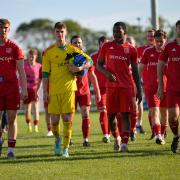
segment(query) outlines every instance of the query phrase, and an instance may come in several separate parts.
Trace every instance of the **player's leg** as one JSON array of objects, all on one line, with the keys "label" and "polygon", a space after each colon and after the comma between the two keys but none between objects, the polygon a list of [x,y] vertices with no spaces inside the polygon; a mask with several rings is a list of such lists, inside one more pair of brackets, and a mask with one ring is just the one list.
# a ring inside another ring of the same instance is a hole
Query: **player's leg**
[{"label": "player's leg", "polygon": [[137,132],[142,133],[140,134],[145,134],[146,133],[144,129],[142,124],[143,118],[144,109],[143,106],[143,102],[142,100],[140,104],[138,104],[138,117],[136,126]]},{"label": "player's leg", "polygon": [[32,106],[31,102],[25,104],[24,102],[25,116],[25,117],[27,125],[27,130],[28,132],[32,132],[31,118],[31,110]]},{"label": "player's leg", "polygon": [[130,134],[130,112],[123,112],[121,113],[122,117],[122,125],[121,140],[121,152],[126,152],[128,151],[127,147],[128,141]]},{"label": "player's leg", "polygon": [[7,132],[8,127],[7,122],[7,115],[6,111],[3,111],[2,116],[2,132]]},{"label": "player's leg", "polygon": [[170,128],[174,136],[173,139],[171,146],[171,149],[173,153],[177,153],[179,149],[179,136],[180,138],[178,127],[179,129],[179,123],[178,119],[180,114],[180,108],[179,110],[180,104],[180,97],[178,92],[168,91],[167,94],[167,98],[168,114],[169,117],[168,118]]},{"label": "player's leg", "polygon": [[119,88],[118,91],[117,98],[118,108],[118,112],[121,112],[122,119],[122,123],[121,140],[121,152],[127,152],[128,150],[127,146],[130,134],[130,114],[132,107],[132,92],[131,88],[127,89]]},{"label": "player's leg", "polygon": [[51,121],[51,117],[49,113],[48,112],[48,108],[47,107],[49,106],[44,106],[45,113],[45,117],[47,129],[48,133],[47,134],[48,137],[53,136],[52,129]]},{"label": "player's leg", "polygon": [[103,142],[107,143],[110,142],[110,129],[108,123],[108,118],[106,104],[106,89],[104,88],[100,88],[101,96],[101,101],[99,102],[97,102],[97,107],[99,111],[99,120],[101,128],[103,135]]},{"label": "player's leg", "polygon": [[50,99],[51,99],[49,102],[48,107],[48,111],[51,117],[52,129],[53,134],[55,138],[54,150],[54,154],[57,156],[61,155],[61,145],[62,139],[60,135],[60,124],[59,122],[60,118],[60,114],[59,101],[60,98],[56,95],[50,95]]},{"label": "player's leg", "polygon": [[71,137],[72,133],[72,122],[74,118],[74,113],[64,113],[66,114],[62,114],[63,124],[63,145],[62,156],[65,157],[69,157],[69,153],[68,150]]},{"label": "player's leg", "polygon": [[135,141],[136,139],[136,135],[135,133],[137,120],[138,118],[138,106],[136,101],[136,97],[133,97],[132,100],[132,108],[130,114],[130,122],[131,120],[130,127],[130,135],[131,141]]},{"label": "player's leg", "polygon": [[111,132],[114,138],[114,152],[119,152],[120,150],[120,138],[118,129],[118,125],[117,127],[118,123],[116,117],[117,113],[112,113],[112,112],[110,113],[109,111],[108,116],[108,121],[110,129]]},{"label": "player's leg", "polygon": [[82,119],[82,126],[83,138],[84,138],[83,142],[83,146],[85,147],[89,147],[90,145],[89,141],[90,127],[90,113],[89,115],[90,110],[90,106],[84,106],[84,105],[80,107],[81,111]]},{"label": "player's leg", "polygon": [[15,158],[14,153],[14,149],[16,144],[17,130],[17,110],[7,110],[8,124],[8,159],[10,159],[14,160]]},{"label": "player's leg", "polygon": [[59,121],[60,119],[60,115],[58,114],[51,114],[52,127],[52,131],[55,138],[54,150],[54,154],[57,156],[61,155],[61,145],[62,139],[60,135],[60,125]]},{"label": "player's leg", "polygon": [[160,121],[161,125],[161,135],[164,140],[165,140],[165,136],[166,130],[168,126],[168,111],[166,107],[160,107],[160,111],[161,117]]},{"label": "player's leg", "polygon": [[63,122],[63,147],[62,156],[65,157],[69,157],[69,153],[68,150],[71,137],[72,133],[72,122],[74,118],[75,106],[75,92],[73,91],[69,91],[71,92],[67,92],[61,95],[61,100],[59,108],[61,107],[61,111]]},{"label": "player's leg", "polygon": [[83,95],[79,96],[78,101],[80,107],[82,119],[82,125],[83,141],[83,146],[85,147],[89,147],[90,145],[89,141],[90,127],[90,112],[91,98],[90,94],[85,94],[87,95]]},{"label": "player's leg", "polygon": [[160,113],[161,117],[160,121],[161,125],[161,133],[163,140],[164,138],[164,141],[167,136],[166,130],[168,126],[168,116],[167,101],[167,95],[165,92],[163,98],[160,102]]},{"label": "player's leg", "polygon": [[169,108],[168,111],[169,115],[168,113],[169,117],[169,125],[174,136],[173,139],[171,146],[171,149],[173,153],[177,153],[179,149],[179,133],[178,129],[179,127],[179,123],[178,118],[180,114],[179,109],[179,107],[174,107],[176,108]]},{"label": "player's leg", "polygon": [[35,132],[39,132],[38,126],[39,122],[39,101],[33,101],[32,104],[33,111],[34,121],[34,128]]},{"label": "player's leg", "polygon": [[159,111],[159,107],[151,107],[150,110],[151,115],[152,119],[153,130],[155,134],[155,140],[157,144],[163,144],[165,143],[161,135],[161,125],[159,117],[160,113]]},{"label": "player's leg", "polygon": [[115,152],[119,152],[120,148],[120,140],[119,131],[117,125],[118,124],[117,121],[116,116],[119,111],[118,112],[119,100],[118,98],[112,98],[114,97],[118,97],[118,89],[116,88],[108,88],[107,90],[106,99],[107,97],[107,101],[106,105],[107,103],[108,120],[109,125],[110,129],[111,132],[114,138],[114,150]]}]

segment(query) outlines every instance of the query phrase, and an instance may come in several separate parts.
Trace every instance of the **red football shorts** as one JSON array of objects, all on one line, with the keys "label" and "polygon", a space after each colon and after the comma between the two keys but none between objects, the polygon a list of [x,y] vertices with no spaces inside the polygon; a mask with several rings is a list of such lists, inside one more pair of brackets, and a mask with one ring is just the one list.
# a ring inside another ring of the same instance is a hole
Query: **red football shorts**
[{"label": "red football shorts", "polygon": [[8,92],[8,94],[1,96],[0,97],[0,111],[7,110],[18,110],[20,107],[20,97],[19,88],[18,86],[16,87],[10,87],[11,89],[12,90]]},{"label": "red football shorts", "polygon": [[77,110],[77,105],[79,105],[79,107],[84,106],[90,106],[91,104],[91,95],[89,94],[87,94],[85,95],[76,96],[75,99],[75,106]]},{"label": "red football shorts", "polygon": [[150,89],[152,90],[148,89],[148,91],[146,88],[146,95],[148,106],[149,108],[156,107],[167,107],[167,95],[164,91],[163,98],[161,101],[159,98],[158,99],[156,92],[157,94],[157,90],[155,89]]},{"label": "red football shorts", "polygon": [[180,107],[180,92],[174,91],[168,91],[167,94],[167,104],[168,108],[171,108]]},{"label": "red football shorts", "polygon": [[28,89],[28,97],[24,102],[24,104],[28,104],[32,102],[37,102],[38,101],[38,97],[35,90]]},{"label": "red football shorts", "polygon": [[107,100],[107,112],[110,113],[125,112],[129,112],[131,111],[132,103],[132,89],[130,88],[126,88],[128,89],[118,87],[116,88],[107,88],[107,92],[106,96]]}]

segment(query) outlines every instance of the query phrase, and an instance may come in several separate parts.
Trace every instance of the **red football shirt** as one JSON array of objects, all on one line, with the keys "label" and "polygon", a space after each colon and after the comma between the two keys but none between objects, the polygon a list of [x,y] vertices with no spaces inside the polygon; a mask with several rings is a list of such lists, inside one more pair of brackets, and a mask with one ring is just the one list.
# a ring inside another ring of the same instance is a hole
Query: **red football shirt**
[{"label": "red football shirt", "polygon": [[95,72],[98,82],[99,88],[104,88],[106,84],[107,83],[105,83],[107,79],[104,74],[97,70],[96,66],[97,64],[97,60],[99,55],[99,51],[97,51],[91,55],[91,57],[94,63],[95,68]]},{"label": "red football shirt", "polygon": [[163,61],[167,63],[167,89],[169,90],[176,91],[180,91],[180,45],[178,45],[176,40],[173,41],[168,43],[167,43],[159,58],[160,61]]},{"label": "red football shirt", "polygon": [[[143,54],[143,53],[145,49],[151,46],[152,45],[145,45],[141,46],[137,48],[138,58],[140,62],[141,62],[141,61]],[[142,77],[143,81],[143,86],[146,87],[147,77],[147,68],[145,67],[143,71]]]},{"label": "red football shirt", "polygon": [[[158,52],[154,46],[152,46],[148,48],[144,51],[141,61],[142,64],[146,65],[147,71],[146,78],[147,78],[145,82],[147,88],[150,89],[157,89],[158,87],[157,70],[158,59],[161,52]],[[167,79],[165,73],[163,77],[164,85],[164,91],[166,91],[166,85]]]},{"label": "red football shirt", "polygon": [[78,96],[90,94],[90,90],[89,86],[88,75],[89,71],[93,71],[94,70],[94,66],[92,66],[88,69],[88,73],[84,74],[86,75],[81,76],[77,76],[77,80],[76,81],[77,87],[76,96]]},{"label": "red football shirt", "polygon": [[24,58],[22,51],[13,41],[9,40],[4,44],[5,45],[0,46],[0,94],[7,92],[10,87],[11,89],[14,82],[16,85],[17,86],[18,81],[16,73],[17,68],[16,67],[16,60],[23,60]]},{"label": "red football shirt", "polygon": [[131,75],[130,70],[129,68],[130,64],[137,64],[137,53],[136,49],[127,42],[121,45],[117,45],[114,40],[110,42],[104,43],[100,51],[99,58],[104,60],[106,65],[106,69],[116,76],[117,81],[115,82],[110,82],[109,80],[105,81],[107,82],[107,87],[116,87],[131,88],[132,86]]}]

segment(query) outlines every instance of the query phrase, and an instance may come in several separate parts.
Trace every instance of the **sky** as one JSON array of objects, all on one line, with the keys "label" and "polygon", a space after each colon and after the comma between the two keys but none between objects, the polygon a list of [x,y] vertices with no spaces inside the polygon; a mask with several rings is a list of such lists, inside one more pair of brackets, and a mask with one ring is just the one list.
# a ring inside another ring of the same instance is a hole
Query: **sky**
[{"label": "sky", "polygon": [[[26,0],[0,0],[0,17],[10,19],[11,23],[12,34],[20,24],[24,22],[29,23],[31,20],[39,18],[47,18],[54,21],[61,21],[65,19],[70,19],[76,21],[82,25],[83,27],[87,27],[93,30],[98,31],[102,30],[111,33],[113,24],[118,21],[124,21],[130,24],[134,25],[138,25],[138,21],[137,18],[140,17],[140,21],[139,22],[141,26],[146,26],[150,24],[149,19],[151,16],[151,0],[68,0],[70,1],[64,0]],[[180,5],[180,0],[157,0],[158,4],[158,14],[168,21],[172,26],[180,17],[180,13],[179,9]]]}]

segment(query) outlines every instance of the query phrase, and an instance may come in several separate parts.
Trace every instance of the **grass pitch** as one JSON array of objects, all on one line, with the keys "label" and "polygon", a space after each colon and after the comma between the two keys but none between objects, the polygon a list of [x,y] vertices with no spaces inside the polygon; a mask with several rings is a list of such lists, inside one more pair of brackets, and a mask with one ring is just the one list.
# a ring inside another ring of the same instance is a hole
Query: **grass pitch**
[{"label": "grass pitch", "polygon": [[[148,140],[151,134],[147,118],[147,112],[144,112],[143,124],[146,131],[146,135],[138,134],[136,142],[129,142],[128,146],[130,153],[113,153],[113,139],[111,135],[111,143],[106,144],[102,142],[102,134],[98,118],[98,113],[91,113],[91,133],[90,137],[91,147],[87,148],[82,146],[81,118],[79,113],[76,114],[73,124],[73,146],[71,146],[69,150],[70,154],[70,158],[64,159],[61,157],[55,157],[53,152],[54,138],[50,137],[46,137],[47,130],[46,129],[44,114],[41,114],[40,119],[39,133],[28,133],[23,114],[18,116],[18,137],[15,152],[17,160],[12,162],[7,160],[7,141],[4,142],[2,155],[0,158],[0,180],[13,179],[40,179],[47,180],[51,179],[74,180],[88,179],[97,180],[105,179],[114,180],[118,179],[123,180],[139,180],[143,179],[158,180],[175,180],[180,179],[180,153],[174,154],[171,152],[170,147],[172,139],[172,133],[168,128],[168,135],[165,146],[157,145],[154,140]],[[5,134],[5,139],[7,139]]]}]

